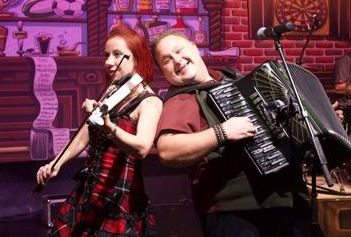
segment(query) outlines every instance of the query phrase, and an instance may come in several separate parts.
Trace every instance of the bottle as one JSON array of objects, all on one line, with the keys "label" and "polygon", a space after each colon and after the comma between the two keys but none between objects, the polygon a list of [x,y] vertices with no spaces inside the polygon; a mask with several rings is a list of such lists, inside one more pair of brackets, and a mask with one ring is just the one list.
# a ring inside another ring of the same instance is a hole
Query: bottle
[{"label": "bottle", "polygon": [[148,41],[149,40],[148,31],[144,25],[143,24],[141,20],[141,16],[139,16],[141,15],[137,16],[137,22],[135,26],[134,25],[134,30],[138,33],[144,38]]},{"label": "bottle", "polygon": [[110,25],[109,30],[110,31],[116,26],[121,25],[119,24],[123,24],[128,25],[124,23],[123,20],[123,15],[119,14],[121,15],[116,15],[115,18],[116,23],[115,21],[115,23]]},{"label": "bottle", "polygon": [[133,3],[133,0],[115,0],[117,12],[118,11],[126,12],[131,11]]},{"label": "bottle", "polygon": [[8,36],[8,28],[2,25],[0,25],[0,57],[5,56],[6,56],[5,52],[6,44]]},{"label": "bottle", "polygon": [[151,41],[160,33],[168,29],[168,23],[163,21],[159,21],[158,18],[158,16],[152,16],[153,20],[150,22],[146,22],[145,25],[148,31],[149,39]]},{"label": "bottle", "polygon": [[175,0],[175,5],[176,11],[177,13],[181,13],[190,14],[197,13],[198,9],[198,0]]},{"label": "bottle", "polygon": [[198,17],[198,23],[199,27],[197,31],[194,31],[193,35],[193,39],[194,43],[198,46],[206,46],[207,42],[207,33],[202,28],[202,17]]},{"label": "bottle", "polygon": [[182,16],[177,16],[177,20],[176,24],[175,24],[171,27],[172,29],[177,31],[185,36],[190,40],[191,40],[191,30],[184,22]]},{"label": "bottle", "polygon": [[171,0],[154,0],[155,2],[155,8],[157,12],[170,12],[171,6]]},{"label": "bottle", "polygon": [[137,11],[140,12],[151,12],[152,10],[152,0],[137,0]]}]

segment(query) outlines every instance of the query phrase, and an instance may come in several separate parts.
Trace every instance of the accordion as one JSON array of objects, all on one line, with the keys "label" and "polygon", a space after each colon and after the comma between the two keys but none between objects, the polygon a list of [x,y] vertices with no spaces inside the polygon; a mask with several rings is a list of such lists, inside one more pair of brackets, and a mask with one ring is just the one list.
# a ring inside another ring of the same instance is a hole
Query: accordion
[{"label": "accordion", "polygon": [[[286,72],[282,65],[276,61],[267,61],[246,76],[236,81],[232,80],[226,80],[220,85],[209,90],[208,103],[217,116],[223,121],[235,116],[244,116],[249,117],[259,131],[256,136],[244,143],[245,150],[251,160],[261,174],[268,174],[276,172],[289,165],[292,146],[296,149],[305,150],[309,148],[309,134],[305,122],[298,111],[297,101]],[[351,155],[351,143],[342,125],[337,117],[319,80],[310,72],[295,64],[287,63],[304,107],[308,114],[308,119],[311,124],[314,135],[319,137],[330,169],[350,160]]]}]

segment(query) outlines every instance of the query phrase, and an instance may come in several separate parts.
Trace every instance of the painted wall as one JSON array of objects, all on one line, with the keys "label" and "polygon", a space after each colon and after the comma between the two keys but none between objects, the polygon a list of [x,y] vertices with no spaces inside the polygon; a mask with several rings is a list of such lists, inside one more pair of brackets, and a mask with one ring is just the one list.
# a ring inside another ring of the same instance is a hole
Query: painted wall
[{"label": "painted wall", "polygon": [[[266,60],[278,58],[272,40],[257,41],[249,38],[250,21],[249,0],[225,0],[223,9],[221,13],[221,49],[226,49],[232,47],[240,47],[240,61],[242,71],[245,75]],[[7,191],[0,196],[0,217],[25,214],[39,211],[42,207],[41,198],[37,197],[31,198],[30,193],[34,184],[34,173],[41,162],[25,162],[21,163],[0,164],[0,189]],[[326,86],[330,86],[335,60],[339,57],[351,51],[350,42],[336,39],[332,40],[325,37],[312,37],[304,56],[304,61],[306,65],[323,77],[323,82]],[[28,36],[24,43],[24,50],[33,48],[34,53],[39,53],[39,48],[35,43],[34,36],[43,30],[52,32],[54,38],[51,43],[52,56],[57,56],[57,46],[61,44],[69,46],[76,42],[87,40],[84,20],[86,16],[82,15],[83,22],[68,20],[63,23],[57,20],[47,22],[49,29],[43,28],[41,22],[25,22],[23,29],[28,32]],[[153,165],[149,165],[147,173],[147,183],[153,200],[160,203],[164,200],[172,201],[190,197],[189,190],[185,188],[185,177],[182,173],[180,178],[160,166],[155,170]],[[72,167],[47,189],[44,193],[60,193],[68,191],[72,184],[71,177],[77,167],[81,165],[81,161],[77,161]],[[283,39],[282,43],[289,60],[295,62],[299,56],[305,43],[306,37],[299,37],[292,39]],[[12,32],[17,30],[17,23],[0,19],[0,25],[6,25],[9,29],[9,36],[5,52],[9,56],[16,56],[18,48],[17,41],[12,38]],[[177,192],[164,199],[164,193],[154,189],[158,185],[163,187],[167,186],[174,188],[176,183],[181,185]],[[19,6],[6,8],[5,11],[17,12],[19,17],[25,17],[22,13],[22,5],[29,1],[19,1]],[[198,28],[197,16],[189,18],[187,22],[193,30]],[[133,15],[127,14],[123,19],[133,26],[137,23]],[[175,24],[175,17],[165,15],[164,19],[170,26]],[[82,55],[87,55],[87,45],[79,45],[77,49]],[[143,22],[152,20],[152,13],[142,17]],[[209,19],[205,17],[204,28],[209,32]],[[116,22],[111,13],[108,20],[108,26]],[[115,1],[111,1],[110,10],[115,11]],[[71,78],[61,75],[60,79],[65,80]],[[66,27],[68,23],[78,28]],[[215,5],[221,1],[211,1]],[[21,88],[28,88],[32,85],[27,85]],[[51,18],[60,19],[56,15]],[[205,46],[204,53],[208,53]],[[1,61],[7,58],[0,58]],[[5,85],[0,83],[0,87]]]},{"label": "painted wall", "polygon": [[[249,37],[249,33],[250,21],[249,16],[250,0],[226,0],[224,8],[222,12],[222,20],[223,24],[222,28],[223,32],[222,43],[222,48],[235,47],[239,47],[241,50],[241,58],[242,70],[245,74],[250,72],[256,67],[266,60],[277,58],[277,54],[272,40],[251,40]],[[332,39],[327,39],[327,37],[312,37],[305,52],[303,60],[306,65],[311,68],[313,72],[324,72],[328,74],[325,78],[326,87],[330,85],[332,78],[332,74],[331,73],[334,68],[334,64],[336,59],[343,55],[351,52],[351,41]],[[302,49],[306,41],[306,37],[297,37],[293,39],[284,39],[281,41],[287,57],[288,61],[295,62],[300,55]],[[336,25],[331,25],[332,28],[339,27]]]}]

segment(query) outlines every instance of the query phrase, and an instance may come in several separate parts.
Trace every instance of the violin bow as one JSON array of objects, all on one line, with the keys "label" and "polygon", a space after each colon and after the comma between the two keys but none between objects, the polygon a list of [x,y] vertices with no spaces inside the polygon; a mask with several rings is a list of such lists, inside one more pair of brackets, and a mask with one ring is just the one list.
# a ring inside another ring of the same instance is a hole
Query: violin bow
[{"label": "violin bow", "polygon": [[[124,85],[131,77],[132,76],[129,72],[128,74],[124,76],[119,80],[111,80],[110,84],[107,85],[99,96],[99,100],[97,101],[101,102],[112,93],[116,91],[117,90],[117,86],[120,87]],[[87,122],[87,121],[89,117],[88,115],[83,122],[79,127],[73,136],[70,140],[61,151],[55,161],[51,167],[51,170],[55,169],[54,168],[62,157],[66,152],[69,147],[83,127]],[[43,189],[45,185],[41,184],[37,184],[37,186],[33,189],[32,193],[40,193]],[[130,55],[123,55],[123,56],[117,66],[116,69],[113,74],[112,77],[113,78],[115,74],[118,70],[120,66],[124,59],[129,59]],[[115,84],[116,88],[116,89],[112,91],[108,91],[109,88]]]}]

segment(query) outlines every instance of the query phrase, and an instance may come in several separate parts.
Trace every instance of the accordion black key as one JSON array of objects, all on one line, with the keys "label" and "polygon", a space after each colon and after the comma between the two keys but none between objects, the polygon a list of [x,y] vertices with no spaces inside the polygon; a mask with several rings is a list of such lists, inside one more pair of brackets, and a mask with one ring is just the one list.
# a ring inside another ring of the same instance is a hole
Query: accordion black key
[{"label": "accordion black key", "polygon": [[258,130],[257,135],[251,140],[245,144],[245,150],[251,160],[261,174],[267,174],[275,172],[288,165],[289,164],[282,151],[277,148],[273,141],[272,135],[262,120],[254,111],[255,111],[252,106],[245,98],[233,82],[229,82],[209,90],[208,103],[213,110],[222,122],[232,117],[238,117],[240,116],[249,117]]},{"label": "accordion black key", "polygon": [[[237,81],[227,80],[221,85],[209,90],[208,102],[210,106],[217,115],[223,121],[235,116],[247,116],[258,128],[258,134],[251,140],[245,143],[245,150],[250,158],[261,174],[267,174],[275,172],[289,165],[289,160],[291,156],[291,149],[299,149],[304,150],[309,149],[309,135],[305,123],[297,111],[296,99],[283,66],[278,61],[267,61],[246,76]],[[289,68],[304,106],[309,116],[309,120],[312,125],[314,134],[320,138],[323,150],[326,156],[329,168],[333,168],[349,160],[351,156],[351,142],[336,115],[320,82],[312,73],[297,65],[288,63]]]}]

